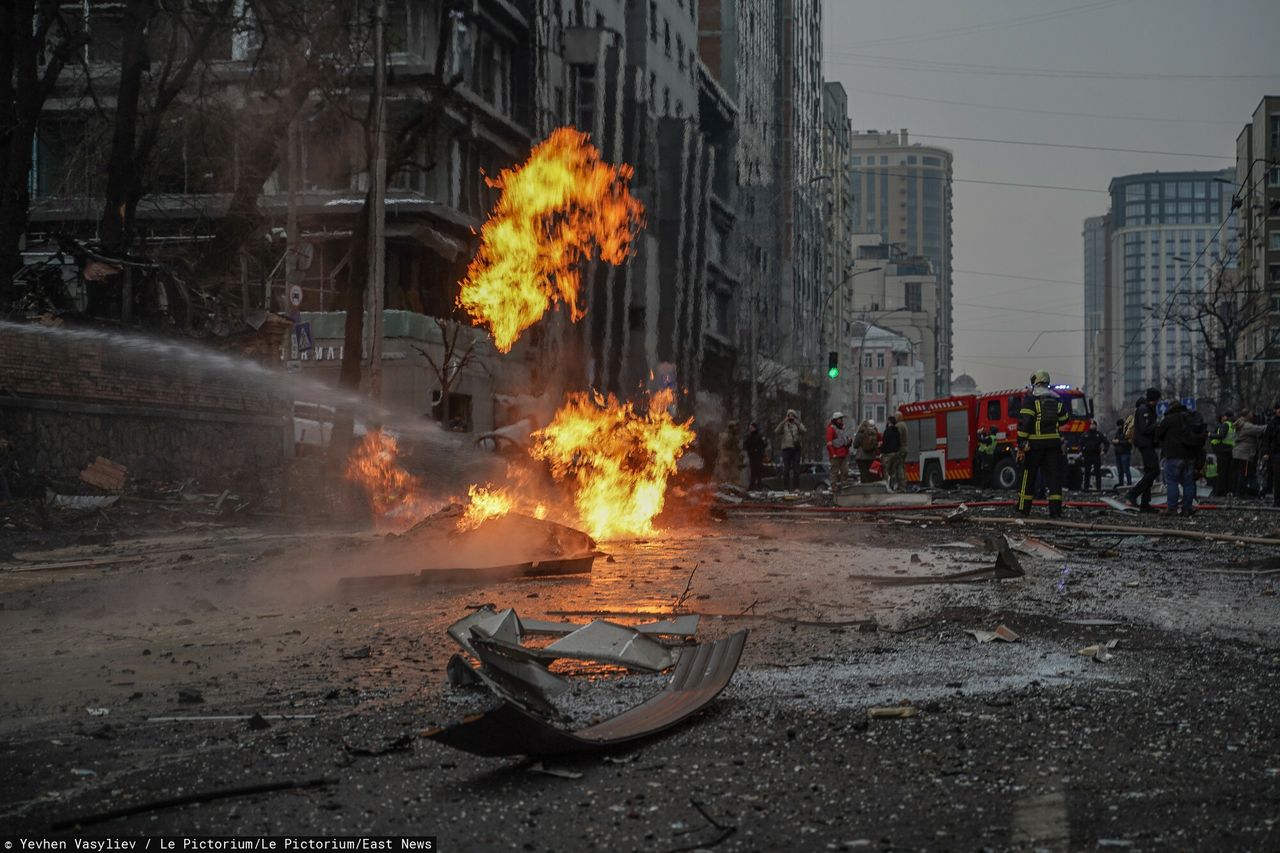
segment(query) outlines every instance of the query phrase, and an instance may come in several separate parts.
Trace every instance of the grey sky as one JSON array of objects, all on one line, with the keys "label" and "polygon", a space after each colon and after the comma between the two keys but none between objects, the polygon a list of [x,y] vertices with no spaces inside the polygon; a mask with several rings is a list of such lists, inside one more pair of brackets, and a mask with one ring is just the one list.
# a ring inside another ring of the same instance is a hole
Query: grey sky
[{"label": "grey sky", "polygon": [[[847,87],[854,130],[907,128],[918,141],[954,151],[955,373],[970,372],[984,390],[1024,385],[1031,369],[1044,366],[1058,381],[1083,382],[1082,221],[1107,210],[1105,192],[1083,192],[963,183],[963,179],[1052,185],[1105,191],[1112,176],[1152,170],[1217,169],[1233,164],[1235,138],[1263,95],[1280,93],[1280,2],[1273,0],[890,0],[826,0],[824,11],[824,76]],[[1053,148],[929,138],[927,134],[1222,155],[1222,159]],[[968,64],[923,71],[921,61]],[[1023,69],[991,75],[974,66]],[[1041,281],[996,277],[989,273],[1057,280]],[[1081,71],[1094,77],[1062,76],[1058,71]],[[1264,79],[1242,79],[1239,75],[1274,75]]]}]

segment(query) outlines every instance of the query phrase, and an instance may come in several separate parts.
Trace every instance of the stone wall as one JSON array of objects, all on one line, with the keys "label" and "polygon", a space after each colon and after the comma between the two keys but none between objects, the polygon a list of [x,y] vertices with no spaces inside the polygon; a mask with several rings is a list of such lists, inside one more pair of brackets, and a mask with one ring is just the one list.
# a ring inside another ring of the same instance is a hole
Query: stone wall
[{"label": "stone wall", "polygon": [[228,489],[248,497],[261,497],[276,490],[285,461],[292,455],[292,424],[285,401],[275,393],[271,374],[254,362],[241,360],[210,351],[207,360],[188,343],[165,344],[144,339],[136,347],[119,335],[27,327],[0,323],[0,433],[10,440],[16,465],[15,490],[35,496],[45,484],[68,491],[82,488],[77,474],[98,455],[128,467],[131,481],[150,480],[173,483],[195,477],[202,492]]}]

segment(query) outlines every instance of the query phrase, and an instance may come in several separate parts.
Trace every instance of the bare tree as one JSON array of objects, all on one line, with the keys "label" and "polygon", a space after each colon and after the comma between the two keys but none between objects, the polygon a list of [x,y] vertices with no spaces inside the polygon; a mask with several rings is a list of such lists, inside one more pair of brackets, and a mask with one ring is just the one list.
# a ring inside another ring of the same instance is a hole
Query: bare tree
[{"label": "bare tree", "polygon": [[38,120],[62,73],[84,44],[84,33],[74,25],[73,14],[59,0],[7,0],[0,15],[0,283],[0,305],[9,301],[11,280],[23,265],[19,245],[27,227],[30,203],[29,182],[33,164],[32,154]]},{"label": "bare tree", "polygon": [[1262,300],[1248,299],[1249,292],[1225,286],[1223,274],[1220,270],[1204,293],[1181,293],[1165,313],[1164,321],[1190,332],[1203,347],[1205,365],[1216,381],[1218,407],[1223,410],[1251,403],[1250,394],[1242,387],[1240,364],[1237,354],[1248,330],[1268,313]]},{"label": "bare tree", "polygon": [[440,387],[440,422],[447,428],[451,419],[450,396],[465,368],[478,361],[477,347],[478,339],[474,332],[470,332],[465,341],[460,341],[465,327],[456,320],[433,318],[440,332],[443,350],[442,356],[438,359],[425,349],[414,345],[413,349],[423,356],[435,375]]}]

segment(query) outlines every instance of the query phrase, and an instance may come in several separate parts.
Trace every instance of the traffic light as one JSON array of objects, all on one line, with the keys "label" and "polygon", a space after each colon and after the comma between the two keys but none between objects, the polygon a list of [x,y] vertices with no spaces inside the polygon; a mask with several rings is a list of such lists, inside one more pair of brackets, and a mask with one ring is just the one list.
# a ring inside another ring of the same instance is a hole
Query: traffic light
[{"label": "traffic light", "polygon": [[828,357],[828,374],[829,378],[834,379],[839,376],[838,355],[838,351],[830,351]]}]

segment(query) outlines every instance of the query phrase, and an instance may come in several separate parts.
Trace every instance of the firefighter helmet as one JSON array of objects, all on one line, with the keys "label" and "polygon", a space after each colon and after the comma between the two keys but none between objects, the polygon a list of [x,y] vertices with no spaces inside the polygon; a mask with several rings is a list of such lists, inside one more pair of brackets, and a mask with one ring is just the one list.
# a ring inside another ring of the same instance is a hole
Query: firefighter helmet
[{"label": "firefighter helmet", "polygon": [[1042,369],[1036,371],[1031,375],[1030,380],[1032,385],[1048,385],[1050,382],[1050,377],[1048,372]]}]

